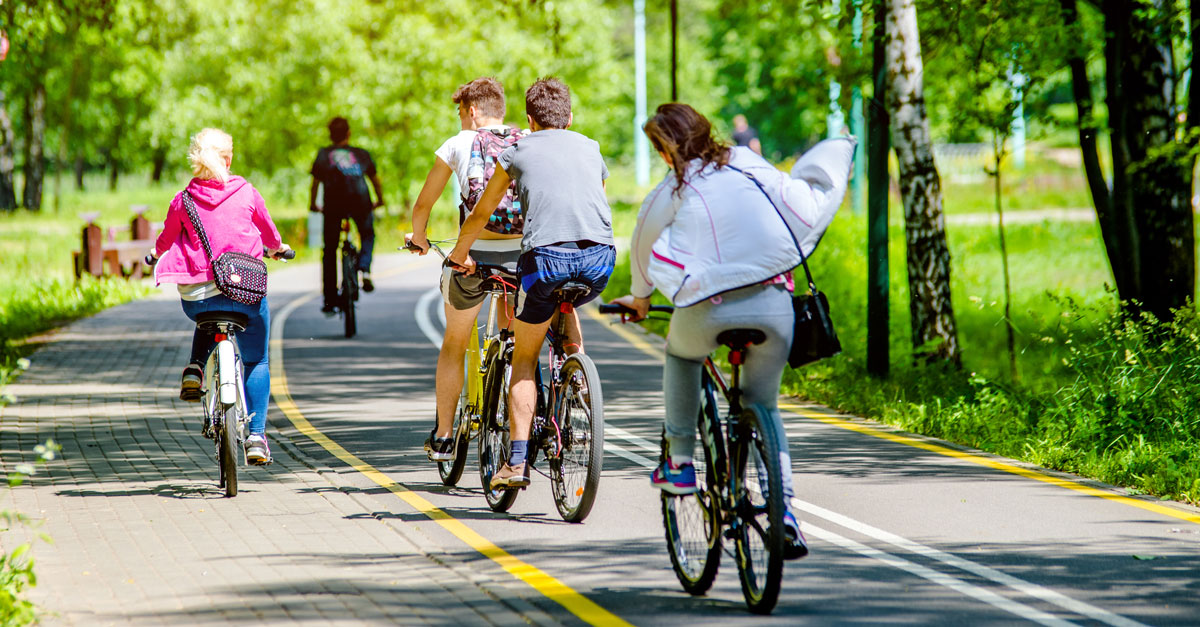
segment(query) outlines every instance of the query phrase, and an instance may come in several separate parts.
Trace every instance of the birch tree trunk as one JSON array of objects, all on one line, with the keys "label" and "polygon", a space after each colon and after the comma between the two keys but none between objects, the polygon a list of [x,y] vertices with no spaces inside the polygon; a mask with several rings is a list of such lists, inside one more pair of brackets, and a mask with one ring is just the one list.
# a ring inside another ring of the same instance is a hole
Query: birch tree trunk
[{"label": "birch tree trunk", "polygon": [[899,165],[899,181],[905,216],[912,339],[919,356],[929,359],[945,359],[959,364],[961,359],[950,289],[950,256],[946,240],[940,181],[934,160],[930,129],[923,93],[923,69],[915,4],[913,0],[889,0],[886,25],[888,82],[888,104],[893,133],[893,142]]},{"label": "birch tree trunk", "polygon": [[24,170],[24,186],[22,196],[22,204],[27,210],[37,211],[41,209],[43,190],[44,168],[45,101],[46,97],[44,85],[38,84],[27,98],[26,117],[27,134]]},{"label": "birch tree trunk", "polygon": [[16,207],[15,186],[13,177],[15,166],[15,158],[14,135],[10,118],[7,109],[6,94],[0,89],[0,211],[13,211]]}]

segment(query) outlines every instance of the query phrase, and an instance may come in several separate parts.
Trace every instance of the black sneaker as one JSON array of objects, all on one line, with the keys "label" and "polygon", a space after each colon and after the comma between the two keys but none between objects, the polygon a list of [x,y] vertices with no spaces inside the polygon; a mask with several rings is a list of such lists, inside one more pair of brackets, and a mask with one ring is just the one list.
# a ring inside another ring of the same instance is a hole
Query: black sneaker
[{"label": "black sneaker", "polygon": [[336,315],[337,311],[336,306],[332,304],[326,303],[321,307],[321,313],[327,318],[331,318]]},{"label": "black sneaker", "polygon": [[799,523],[790,511],[785,513],[784,520],[785,531],[786,529],[784,552],[783,556],[785,560],[793,560],[802,558],[808,555],[808,549],[805,538],[800,529]]},{"label": "black sneaker", "polygon": [[436,438],[436,428],[431,432],[429,437],[424,444],[424,448],[427,453],[430,460],[437,462],[446,462],[454,460],[454,438]]},{"label": "black sneaker", "polygon": [[369,272],[362,272],[361,276],[362,282],[362,291],[368,293],[373,292],[375,288]]},{"label": "black sneaker", "polygon": [[203,378],[203,370],[199,364],[191,363],[184,368],[182,376],[180,395],[181,400],[189,402],[200,402],[202,394],[201,390]]}]

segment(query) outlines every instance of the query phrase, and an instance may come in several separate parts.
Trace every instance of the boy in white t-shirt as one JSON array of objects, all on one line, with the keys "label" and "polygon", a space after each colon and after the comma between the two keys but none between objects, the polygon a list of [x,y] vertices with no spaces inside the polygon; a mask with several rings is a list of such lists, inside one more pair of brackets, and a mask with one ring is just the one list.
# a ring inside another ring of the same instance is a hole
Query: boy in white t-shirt
[{"label": "boy in white t-shirt", "polygon": [[[472,145],[481,130],[490,130],[498,134],[520,133],[519,129],[504,124],[505,96],[502,84],[493,77],[480,77],[461,86],[453,93],[452,101],[457,104],[462,130],[445,141],[435,152],[436,157],[412,211],[414,232],[406,235],[406,240],[419,248],[421,256],[428,252],[427,225],[432,208],[452,176],[457,176],[460,192],[460,221],[472,209],[467,204]],[[464,353],[485,296],[482,279],[454,272],[445,266],[440,284],[444,302],[446,329],[438,359],[436,375],[437,424],[424,445],[431,461],[449,461],[453,459],[453,421],[464,378]],[[471,249],[471,255],[484,263],[507,267],[515,275],[517,261],[521,253],[522,229],[506,217],[492,221],[494,226],[484,231]]]}]

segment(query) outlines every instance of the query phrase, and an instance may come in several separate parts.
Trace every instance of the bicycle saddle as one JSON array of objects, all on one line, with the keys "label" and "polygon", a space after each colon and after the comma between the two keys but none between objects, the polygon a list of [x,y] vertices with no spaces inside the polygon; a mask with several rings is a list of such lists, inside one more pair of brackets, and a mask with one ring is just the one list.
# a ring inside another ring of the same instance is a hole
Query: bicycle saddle
[{"label": "bicycle saddle", "polygon": [[215,331],[219,323],[227,323],[234,327],[235,331],[239,332],[243,331],[247,328],[249,321],[249,317],[245,314],[239,312],[229,311],[211,311],[198,314],[195,322],[199,328],[206,331]]},{"label": "bicycle saddle", "polygon": [[580,282],[568,281],[556,289],[554,293],[558,297],[559,301],[574,304],[577,300],[589,295],[593,289],[589,286]]},{"label": "bicycle saddle", "polygon": [[765,333],[758,329],[731,329],[722,332],[716,337],[717,342],[734,349],[742,349],[750,345],[754,345],[761,344],[766,338]]}]

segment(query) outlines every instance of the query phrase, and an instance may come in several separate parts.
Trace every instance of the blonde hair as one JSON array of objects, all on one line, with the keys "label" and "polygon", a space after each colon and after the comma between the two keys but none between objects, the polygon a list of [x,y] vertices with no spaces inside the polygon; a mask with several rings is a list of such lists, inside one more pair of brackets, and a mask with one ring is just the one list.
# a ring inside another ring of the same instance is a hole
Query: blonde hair
[{"label": "blonde hair", "polygon": [[205,128],[192,137],[188,153],[188,158],[192,168],[192,172],[195,177],[203,179],[217,179],[223,184],[228,180],[230,173],[225,161],[232,158],[232,139],[230,135],[221,130],[214,128]]}]

